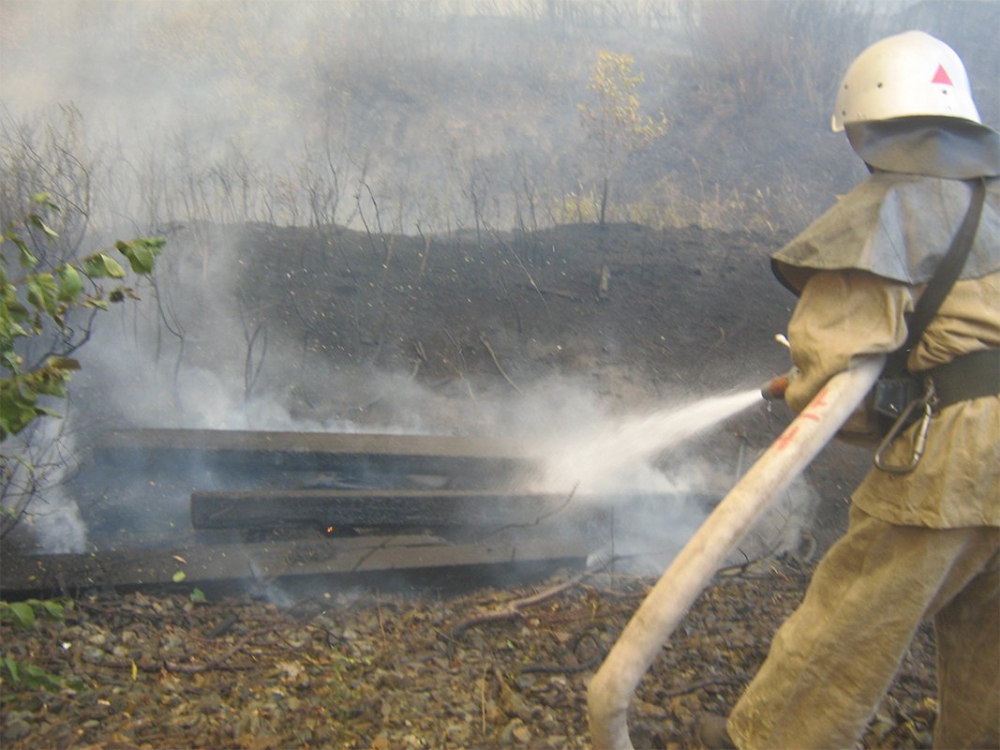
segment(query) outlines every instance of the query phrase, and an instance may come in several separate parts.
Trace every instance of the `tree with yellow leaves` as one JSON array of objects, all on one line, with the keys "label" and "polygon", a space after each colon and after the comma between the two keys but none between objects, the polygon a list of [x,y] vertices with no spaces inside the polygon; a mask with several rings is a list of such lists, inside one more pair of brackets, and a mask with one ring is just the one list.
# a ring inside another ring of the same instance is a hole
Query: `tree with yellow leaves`
[{"label": "tree with yellow leaves", "polygon": [[663,134],[667,125],[665,115],[655,119],[640,112],[640,102],[637,91],[644,78],[642,73],[633,70],[635,60],[633,56],[600,49],[587,87],[592,93],[592,101],[579,105],[582,125],[597,144],[601,181],[599,217],[600,227],[605,225],[611,178],[630,154]]}]

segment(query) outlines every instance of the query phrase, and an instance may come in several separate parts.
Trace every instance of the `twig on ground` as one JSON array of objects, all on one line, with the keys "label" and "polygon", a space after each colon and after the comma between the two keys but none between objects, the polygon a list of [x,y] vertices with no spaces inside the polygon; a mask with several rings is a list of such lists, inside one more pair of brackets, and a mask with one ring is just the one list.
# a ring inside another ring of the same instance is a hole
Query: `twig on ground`
[{"label": "twig on ground", "polygon": [[467,368],[461,347],[448,330],[441,329],[455,348],[459,359],[463,367],[459,368],[447,358],[440,354],[443,363],[453,371],[458,378],[462,380],[466,387],[470,397],[474,402],[477,401],[475,393],[469,380],[466,376]]},{"label": "twig on ground", "polygon": [[455,626],[452,631],[452,638],[457,638],[468,629],[477,625],[495,621],[520,618],[522,614],[520,610],[540,603],[556,596],[579,583],[593,572],[589,570],[585,570],[566,581],[543,590],[531,596],[512,601],[500,609],[474,616],[467,619]]},{"label": "twig on ground", "polygon": [[376,592],[375,602],[376,600],[376,608],[378,623],[383,644],[383,647],[388,647],[388,639],[382,613],[381,600]]},{"label": "twig on ground", "polygon": [[481,732],[485,738],[487,729],[486,706],[486,680],[488,667],[484,665],[480,680],[480,698],[481,720]]},{"label": "twig on ground", "polygon": [[[663,700],[688,694],[703,689],[707,687],[729,685],[741,685],[745,684],[746,680],[731,678],[721,678],[719,679],[711,679],[702,681],[661,693],[657,695],[658,699]],[[671,714],[667,711],[662,713],[648,716],[647,718],[655,720],[665,720],[671,718]]]},{"label": "twig on ground", "polygon": [[548,304],[542,292],[539,288],[531,273],[522,261],[520,257],[509,244],[505,242],[494,232],[494,238],[498,240],[504,249],[508,251],[522,271],[531,287],[535,290],[542,302],[547,314],[551,314]]},{"label": "twig on ground", "polygon": [[410,379],[412,380],[416,378],[423,363],[427,362],[427,357],[422,342],[418,339],[414,345],[418,358],[414,363],[414,367],[410,375]]},{"label": "twig on ground", "polygon": [[720,577],[724,577],[745,574],[748,569],[763,558],[758,557],[751,559],[742,551],[739,553],[743,554],[744,562],[720,568],[716,571],[715,576]]},{"label": "twig on ground", "polygon": [[520,674],[540,673],[543,674],[573,674],[590,670],[596,668],[604,659],[607,653],[606,649],[601,651],[589,660],[580,664],[569,665],[531,664],[523,666],[519,671]]},{"label": "twig on ground", "polygon": [[[264,630],[257,629],[246,636],[221,655],[203,664],[183,664],[167,660],[162,660],[152,663],[141,663],[131,660],[109,659],[93,659],[86,656],[81,657],[84,662],[98,666],[119,669],[130,669],[150,673],[156,673],[163,669],[169,672],[192,674],[215,670],[234,671],[253,669],[259,668],[259,664],[249,665],[228,665],[223,663],[245,647],[256,637],[260,635]],[[271,630],[270,625],[266,630]]]},{"label": "twig on ground", "polygon": [[522,284],[521,286],[532,288],[544,297],[544,295],[551,295],[564,298],[573,301],[580,301],[581,297],[575,293],[561,289],[548,287],[540,287],[529,284]]},{"label": "twig on ground", "polygon": [[480,335],[480,340],[487,350],[493,362],[497,369],[509,385],[517,392],[522,395],[524,394],[519,387],[515,384],[502,367],[494,350],[489,342],[483,334]]}]

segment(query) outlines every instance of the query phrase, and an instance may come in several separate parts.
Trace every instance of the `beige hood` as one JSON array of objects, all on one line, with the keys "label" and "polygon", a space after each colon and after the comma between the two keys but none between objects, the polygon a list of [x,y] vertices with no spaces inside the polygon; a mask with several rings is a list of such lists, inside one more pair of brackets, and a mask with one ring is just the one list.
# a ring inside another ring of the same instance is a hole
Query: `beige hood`
[{"label": "beige hood", "polygon": [[[971,184],[961,180],[883,172],[876,172],[840,199],[835,205],[772,257],[772,269],[779,280],[798,296],[808,278],[816,271],[854,269],[864,270],[885,278],[909,284],[925,284],[932,278],[968,209],[971,196]],[[970,254],[960,279],[975,279],[1000,270],[1000,178],[987,179],[987,192],[981,220]]]}]

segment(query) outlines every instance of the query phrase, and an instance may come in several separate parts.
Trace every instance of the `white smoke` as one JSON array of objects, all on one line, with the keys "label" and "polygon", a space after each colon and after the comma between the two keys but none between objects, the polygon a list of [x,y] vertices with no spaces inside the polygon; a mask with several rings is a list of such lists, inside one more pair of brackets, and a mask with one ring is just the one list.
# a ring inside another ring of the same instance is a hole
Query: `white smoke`
[{"label": "white smoke", "polygon": [[67,422],[54,416],[36,419],[24,433],[6,438],[2,447],[5,455],[17,459],[9,461],[10,476],[5,477],[3,500],[5,511],[14,512],[23,509],[22,523],[34,536],[41,549],[49,553],[75,553],[84,551],[87,544],[87,529],[75,499],[65,491],[65,484],[78,469],[76,443],[67,428]]},{"label": "white smoke", "polygon": [[87,543],[87,529],[75,500],[67,495],[58,487],[53,487],[34,499],[31,508],[29,522],[35,533],[38,542],[44,551],[51,554],[68,553],[79,553],[85,551]]}]

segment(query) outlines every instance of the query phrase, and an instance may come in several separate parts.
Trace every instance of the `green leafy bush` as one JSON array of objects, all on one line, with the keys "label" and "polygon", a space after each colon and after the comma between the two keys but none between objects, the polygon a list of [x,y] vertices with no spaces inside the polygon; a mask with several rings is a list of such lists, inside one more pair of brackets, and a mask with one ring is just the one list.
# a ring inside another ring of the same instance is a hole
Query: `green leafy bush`
[{"label": "green leafy bush", "polygon": [[0,601],[0,622],[11,621],[18,627],[26,630],[33,627],[37,618],[36,613],[40,613],[51,620],[62,620],[64,616],[64,605],[56,600],[45,600],[29,599],[24,601],[12,602]]},{"label": "green leafy bush", "polygon": [[[58,234],[45,222],[45,213],[59,211],[44,192],[32,196],[28,212],[8,223],[0,237],[0,443],[10,434],[17,434],[38,417],[58,415],[40,402],[41,396],[64,398],[73,371],[79,369],[78,360],[69,357],[53,355],[38,363],[27,363],[17,346],[19,340],[44,334],[51,325],[61,332],[68,330],[67,316],[73,308],[109,309],[109,304],[136,297],[134,291],[120,282],[126,275],[126,269],[108,252],[101,252],[44,269],[26,238],[33,232],[54,240]],[[147,275],[153,271],[155,258],[162,250],[165,240],[155,237],[116,242],[115,249],[126,259],[134,274]],[[117,285],[106,290],[100,283],[107,278]],[[9,264],[15,264],[21,275],[14,276]]]},{"label": "green leafy bush", "polygon": [[[65,686],[62,678],[47,671],[38,665],[24,662],[4,654],[0,654],[0,685],[7,679],[14,685],[32,689],[43,689],[55,692]],[[65,605],[57,600],[47,600],[29,599],[24,601],[12,602],[0,601],[0,622],[10,621],[18,628],[25,630],[33,628],[38,617],[60,621],[64,619]]]}]

